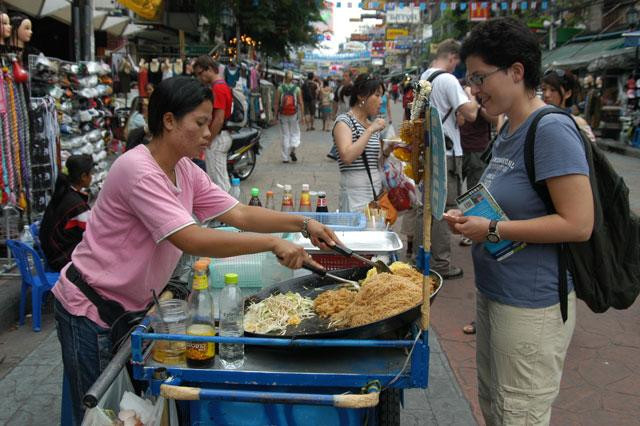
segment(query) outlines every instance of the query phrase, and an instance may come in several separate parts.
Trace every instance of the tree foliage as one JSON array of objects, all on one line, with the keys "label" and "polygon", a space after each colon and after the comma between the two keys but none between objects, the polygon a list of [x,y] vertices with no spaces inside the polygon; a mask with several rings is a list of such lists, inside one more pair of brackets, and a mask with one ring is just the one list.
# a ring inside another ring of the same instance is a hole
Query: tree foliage
[{"label": "tree foliage", "polygon": [[320,21],[320,2],[316,0],[226,0],[222,1],[196,0],[196,11],[207,18],[210,26],[209,30],[211,38],[216,35],[235,35],[237,22],[241,34],[247,35],[261,43],[260,50],[269,56],[286,57],[289,51],[297,47],[315,44],[315,31],[313,27],[313,22]]}]

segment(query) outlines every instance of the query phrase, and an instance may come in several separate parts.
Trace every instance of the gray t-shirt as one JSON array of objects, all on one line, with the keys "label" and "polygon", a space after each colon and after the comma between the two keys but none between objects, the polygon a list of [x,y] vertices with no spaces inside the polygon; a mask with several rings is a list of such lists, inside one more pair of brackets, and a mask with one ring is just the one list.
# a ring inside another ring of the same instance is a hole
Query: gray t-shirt
[{"label": "gray t-shirt", "polygon": [[[473,245],[473,256],[477,289],[489,299],[508,305],[531,308],[543,308],[559,303],[558,282],[557,252],[554,244],[528,244],[524,249],[499,262],[490,255],[482,243]],[[492,159],[481,179],[508,217],[512,220],[523,220],[547,215],[544,204],[530,184],[524,163],[524,146],[526,134],[535,114],[531,115],[510,137],[507,123],[496,140],[492,154]],[[571,118],[558,114],[550,114],[540,120],[537,126],[534,157],[535,161],[536,181],[572,174],[589,175],[589,169],[581,139]],[[569,292],[574,287],[569,275]]]}]

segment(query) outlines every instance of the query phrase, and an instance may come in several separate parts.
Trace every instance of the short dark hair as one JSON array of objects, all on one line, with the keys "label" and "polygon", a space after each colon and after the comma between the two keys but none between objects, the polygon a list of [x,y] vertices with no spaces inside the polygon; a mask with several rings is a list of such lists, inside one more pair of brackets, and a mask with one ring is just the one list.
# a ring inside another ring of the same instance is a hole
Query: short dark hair
[{"label": "short dark hair", "polygon": [[566,100],[566,106],[569,107],[573,105],[579,91],[579,86],[576,78],[573,73],[567,70],[549,69],[544,72],[541,82],[552,87],[551,88],[562,95],[568,91],[572,92],[571,97]]},{"label": "short dark hair", "polygon": [[450,54],[459,55],[460,53],[461,46],[460,42],[450,38],[442,41],[438,46],[436,53],[436,58],[441,58]]},{"label": "short dark hair", "polygon": [[314,73],[312,72],[308,72],[307,77],[310,81],[311,80],[314,78]]},{"label": "short dark hair", "polygon": [[177,76],[162,81],[155,89],[152,94],[149,102],[148,115],[148,127],[152,136],[161,136],[163,133],[163,116],[167,113],[172,113],[178,120],[198,107],[203,101],[213,101],[213,95],[211,89],[203,85],[194,78],[185,76]]},{"label": "short dark hair", "polygon": [[88,154],[82,154],[78,155],[72,155],[66,160],[65,165],[67,172],[68,178],[71,183],[79,183],[80,180],[83,174],[87,173],[91,173],[94,167],[94,162],[92,156]]},{"label": "short dark hair", "polygon": [[479,56],[485,63],[506,69],[518,61],[524,68],[524,79],[525,87],[529,89],[535,89],[539,86],[541,74],[541,50],[537,39],[528,27],[521,21],[512,17],[496,18],[477,25],[463,42],[460,54],[463,61],[470,56]]},{"label": "short dark hair", "polygon": [[381,80],[368,73],[364,73],[358,75],[352,85],[349,103],[351,107],[355,106],[360,96],[366,98],[372,95],[380,88],[383,94],[385,90],[384,85]]},{"label": "short dark hair", "polygon": [[219,63],[211,57],[207,55],[200,55],[194,62],[193,66],[201,68],[204,70],[211,69],[218,74],[219,70]]}]

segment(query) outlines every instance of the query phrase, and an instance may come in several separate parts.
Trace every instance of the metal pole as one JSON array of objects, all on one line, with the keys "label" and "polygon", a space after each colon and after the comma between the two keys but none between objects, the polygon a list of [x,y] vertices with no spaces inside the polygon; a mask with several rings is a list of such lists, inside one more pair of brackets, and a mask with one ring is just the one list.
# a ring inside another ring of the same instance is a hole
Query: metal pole
[{"label": "metal pole", "polygon": [[83,6],[81,16],[82,47],[82,60],[87,61],[93,60],[94,56],[94,43],[93,20],[93,0],[83,0]]},{"label": "metal pole", "polygon": [[88,408],[92,408],[97,405],[99,401],[125,365],[129,359],[131,354],[131,344],[130,339],[128,339],[121,347],[95,382],[83,397],[82,400],[83,404]]},{"label": "metal pole", "polygon": [[82,40],[80,28],[80,8],[82,0],[74,0],[72,8],[72,18],[73,30],[74,60],[77,61],[81,59],[81,40]]}]

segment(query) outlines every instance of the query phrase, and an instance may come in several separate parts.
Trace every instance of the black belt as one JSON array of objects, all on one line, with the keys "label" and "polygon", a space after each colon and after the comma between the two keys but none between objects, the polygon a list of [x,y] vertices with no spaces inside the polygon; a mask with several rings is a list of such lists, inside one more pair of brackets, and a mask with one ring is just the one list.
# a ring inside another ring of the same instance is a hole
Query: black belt
[{"label": "black belt", "polygon": [[116,320],[126,313],[126,312],[122,305],[118,302],[106,299],[99,295],[84,279],[76,268],[72,263],[66,271],[66,275],[67,279],[77,286],[82,292],[97,308],[101,320],[110,326],[112,326]]}]

